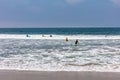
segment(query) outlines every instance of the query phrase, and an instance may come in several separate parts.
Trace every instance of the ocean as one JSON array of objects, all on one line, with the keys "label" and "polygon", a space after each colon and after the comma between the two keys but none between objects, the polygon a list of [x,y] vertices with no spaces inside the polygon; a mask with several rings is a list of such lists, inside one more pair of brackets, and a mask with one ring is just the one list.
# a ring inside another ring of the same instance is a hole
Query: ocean
[{"label": "ocean", "polygon": [[85,35],[83,34],[88,35],[120,35],[120,28],[0,28],[0,34],[56,34],[67,35],[71,35],[82,34]]},{"label": "ocean", "polygon": [[[47,71],[102,71],[102,72],[106,71],[110,71],[115,72],[113,71],[119,72],[120,70],[120,28],[0,28],[0,69],[24,70],[28,70]],[[76,39],[78,39],[78,43],[76,46],[75,43]],[[68,38],[68,40],[66,43],[66,38]],[[49,36],[52,35],[52,37]]]}]

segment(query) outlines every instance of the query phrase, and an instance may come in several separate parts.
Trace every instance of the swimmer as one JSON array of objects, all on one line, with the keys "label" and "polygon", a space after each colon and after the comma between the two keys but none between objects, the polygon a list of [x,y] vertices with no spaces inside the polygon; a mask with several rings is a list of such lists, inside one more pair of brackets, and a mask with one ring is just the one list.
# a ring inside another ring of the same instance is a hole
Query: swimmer
[{"label": "swimmer", "polygon": [[42,37],[45,37],[43,34]]},{"label": "swimmer", "polygon": [[76,46],[78,43],[78,39],[76,39],[75,44]]},{"label": "swimmer", "polygon": [[66,42],[68,42],[69,41],[67,36],[66,38]]},{"label": "swimmer", "polygon": [[49,36],[52,37],[52,35]]},{"label": "swimmer", "polygon": [[29,37],[28,33],[26,36],[27,37]]}]

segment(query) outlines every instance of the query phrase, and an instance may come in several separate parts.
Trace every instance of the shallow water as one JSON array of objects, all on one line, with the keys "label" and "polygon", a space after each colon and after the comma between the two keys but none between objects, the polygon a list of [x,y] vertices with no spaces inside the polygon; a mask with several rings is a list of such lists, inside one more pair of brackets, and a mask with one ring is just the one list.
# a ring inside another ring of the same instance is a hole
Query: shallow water
[{"label": "shallow water", "polygon": [[48,39],[6,39],[0,39],[0,69],[11,69],[30,70],[50,70],[54,71],[58,70],[75,71],[119,71],[120,69],[120,40],[118,39],[89,39],[87,40],[79,39],[79,43],[76,47],[74,44],[74,40],[69,40],[69,42],[65,42],[65,40],[61,39],[52,39],[54,40]]}]

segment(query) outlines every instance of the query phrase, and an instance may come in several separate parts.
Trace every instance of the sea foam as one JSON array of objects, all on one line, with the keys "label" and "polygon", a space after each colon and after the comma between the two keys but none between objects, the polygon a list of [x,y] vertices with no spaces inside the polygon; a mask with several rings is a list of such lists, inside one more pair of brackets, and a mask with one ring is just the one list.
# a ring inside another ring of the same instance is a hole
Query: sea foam
[{"label": "sea foam", "polygon": [[[61,39],[53,39],[51,40],[50,38],[46,39],[29,39],[29,36],[27,39],[25,35],[14,35],[15,37],[18,36],[22,36],[22,38],[6,38],[4,35],[4,39],[0,39],[0,69],[5,69],[30,70],[49,71],[119,71],[120,69],[120,47],[120,43],[119,39],[93,39],[93,38],[89,40],[83,39],[79,39],[79,43],[76,47],[74,44],[75,38],[73,39],[71,39],[67,42],[59,37]],[[42,36],[40,35],[33,35],[30,37],[35,36]],[[60,36],[58,35],[53,35],[53,37],[56,36]],[[69,37],[74,37],[74,35],[73,35]],[[67,36],[61,36],[65,38]],[[79,34],[77,37],[80,36]],[[12,36],[7,36],[10,37]]]},{"label": "sea foam", "polygon": [[85,39],[83,40],[88,39],[120,39],[120,36],[118,35],[52,35],[52,37],[49,36],[51,35],[44,35],[44,36],[40,34],[33,35],[29,35],[27,38],[27,35],[23,34],[0,34],[0,39],[66,39],[64,38],[68,37],[68,39]]}]

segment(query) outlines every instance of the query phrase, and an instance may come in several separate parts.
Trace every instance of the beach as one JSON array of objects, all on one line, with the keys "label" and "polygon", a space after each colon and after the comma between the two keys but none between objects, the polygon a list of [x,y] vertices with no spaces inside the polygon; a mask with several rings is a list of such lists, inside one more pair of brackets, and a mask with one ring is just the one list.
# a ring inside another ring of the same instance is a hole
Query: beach
[{"label": "beach", "polygon": [[90,72],[74,71],[25,71],[9,70],[0,70],[0,80],[119,80],[120,78],[119,74],[120,76],[120,73],[118,72]]}]

